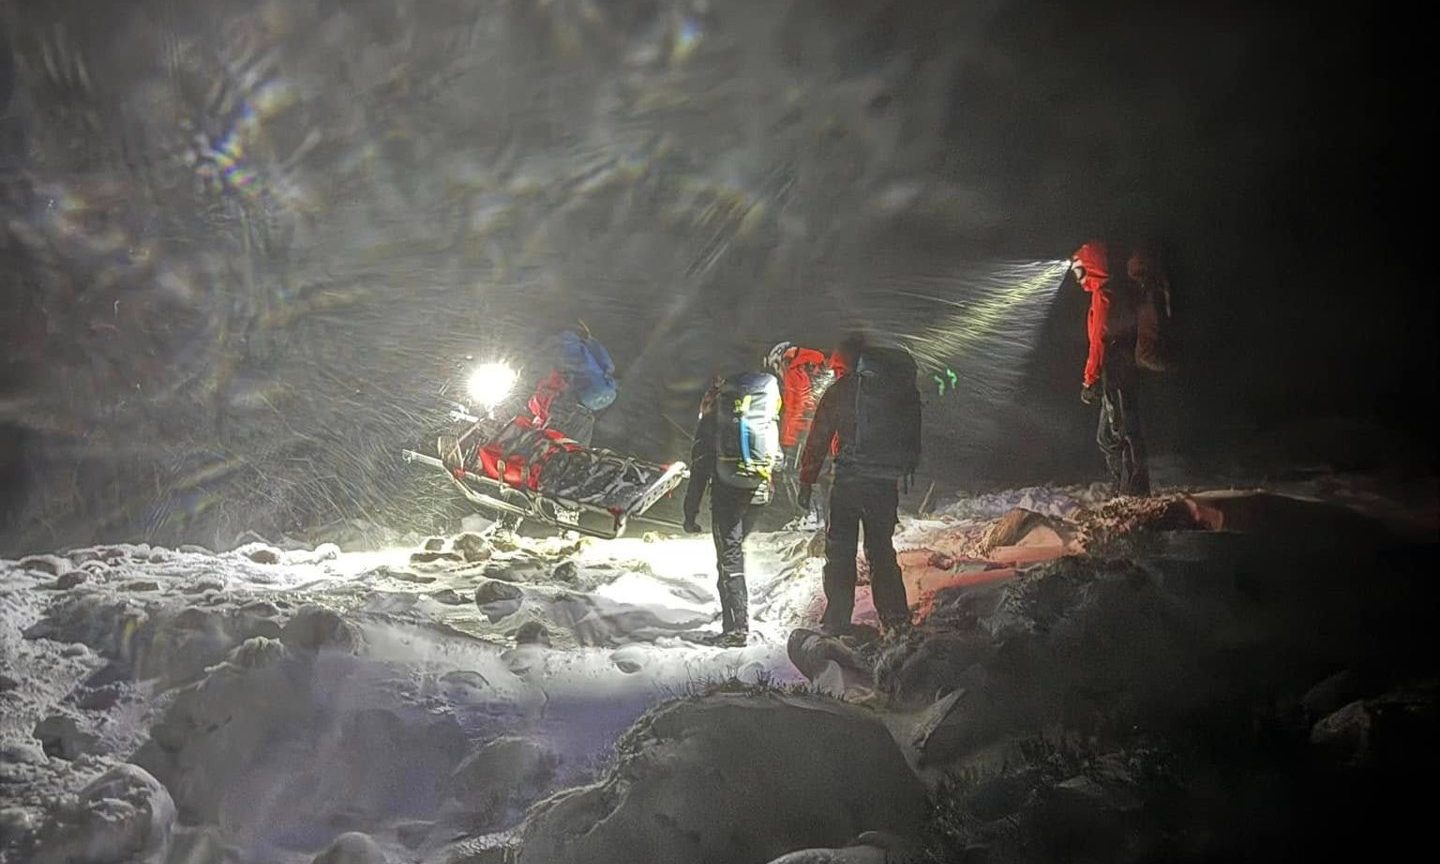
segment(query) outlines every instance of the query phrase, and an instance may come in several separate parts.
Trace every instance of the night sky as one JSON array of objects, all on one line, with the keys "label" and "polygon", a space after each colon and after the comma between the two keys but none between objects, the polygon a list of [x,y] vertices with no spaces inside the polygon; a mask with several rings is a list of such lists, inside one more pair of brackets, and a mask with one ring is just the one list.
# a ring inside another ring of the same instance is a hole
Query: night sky
[{"label": "night sky", "polygon": [[[741,363],[778,338],[831,342],[844,324],[884,318],[888,283],[941,273],[963,302],[968,278],[1005,262],[1063,259],[1087,238],[1162,243],[1174,287],[1180,367],[1144,390],[1153,450],[1185,471],[1284,471],[1290,463],[1431,471],[1437,374],[1435,289],[1421,274],[1430,172],[1421,167],[1421,28],[1379,9],[1331,13],[1309,4],[1185,2],[618,2],[587,18],[576,3],[297,3],[15,2],[0,3],[0,253],[4,256],[0,422],[1,551],[109,539],[216,542],[244,526],[273,531],[382,511],[406,489],[386,455],[411,444],[430,399],[421,387],[477,339],[529,343],[538,332],[584,314],[628,374],[625,393],[600,428],[656,458],[673,458],[674,426],[713,367]],[[926,471],[950,488],[1098,479],[1092,412],[1078,403],[1085,297],[1066,283],[1033,333],[1020,389],[1002,400],[960,399],[928,415],[940,432]],[[979,356],[954,358],[963,373],[990,374]],[[916,329],[935,315],[917,307]]]}]

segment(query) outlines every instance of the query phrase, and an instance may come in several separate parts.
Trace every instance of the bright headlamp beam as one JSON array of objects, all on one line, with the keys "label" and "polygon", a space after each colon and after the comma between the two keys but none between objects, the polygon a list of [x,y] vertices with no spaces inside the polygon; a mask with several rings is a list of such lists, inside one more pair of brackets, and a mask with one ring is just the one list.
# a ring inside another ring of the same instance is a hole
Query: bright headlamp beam
[{"label": "bright headlamp beam", "polygon": [[517,379],[517,372],[507,364],[502,362],[493,362],[480,365],[472,373],[468,381],[467,388],[470,398],[485,408],[493,408],[511,394]]}]

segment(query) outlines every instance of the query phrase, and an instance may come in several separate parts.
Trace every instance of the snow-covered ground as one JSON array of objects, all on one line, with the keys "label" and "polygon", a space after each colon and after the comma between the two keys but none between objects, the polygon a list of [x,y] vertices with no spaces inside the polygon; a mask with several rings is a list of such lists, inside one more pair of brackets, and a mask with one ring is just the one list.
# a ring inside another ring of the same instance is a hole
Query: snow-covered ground
[{"label": "snow-covered ground", "polygon": [[[660,702],[726,681],[797,684],[806,680],[787,655],[787,640],[796,629],[813,628],[822,610],[820,544],[812,531],[758,533],[748,547],[753,637],[745,648],[712,648],[702,638],[719,630],[711,538],[653,535],[610,541],[498,536],[472,532],[385,549],[345,552],[335,546],[281,549],[258,541],[227,552],[120,544],[0,563],[0,861],[296,862],[361,860],[370,842],[390,861],[452,861],[459,841],[470,851],[518,826],[528,807],[552,792],[593,781],[614,757],[614,744],[641,715]],[[1027,564],[1075,553],[1094,519],[1106,517],[1095,490],[1042,487],[943,501],[926,517],[904,517],[896,539],[912,605],[922,617],[945,592],[1012,578]],[[856,681],[806,668],[816,688],[832,693]],[[857,620],[874,623],[867,584],[857,593]],[[324,856],[335,841],[352,854]]]},{"label": "snow-covered ground", "polygon": [[[757,533],[748,546],[753,635],[746,648],[715,648],[700,641],[719,627],[710,537],[647,536],[610,541],[486,537],[471,533],[385,550],[344,552],[332,545],[290,551],[255,542],[224,553],[120,544],[0,562],[0,655],[5,673],[0,735],[0,817],[6,861],[22,861],[38,835],[42,860],[63,860],[74,851],[56,836],[95,806],[74,797],[118,765],[135,762],[163,783],[179,814],[166,861],[308,862],[338,834],[356,829],[370,834],[397,859],[417,860],[459,834],[504,830],[516,824],[527,805],[549,791],[588,780],[610,757],[613,742],[655,703],[725,680],[802,682],[786,655],[786,637],[796,627],[813,626],[821,610],[819,546],[811,532]],[[899,545],[963,522],[951,514],[906,524]],[[1025,495],[969,504],[976,517],[1007,509]],[[857,611],[862,622],[875,613],[862,586]],[[143,823],[157,807],[129,811]]]},{"label": "snow-covered ground", "polygon": [[[357,766],[389,757],[346,747],[353,719],[372,715],[402,738],[438,725],[451,739],[432,753],[409,753],[406,759],[433,760],[444,775],[487,740],[509,733],[539,744],[553,768],[550,785],[576,782],[603,760],[615,738],[654,702],[719,679],[798,678],[784,657],[784,635],[813,610],[818,562],[805,560],[805,536],[764,535],[754,542],[755,639],[744,649],[718,649],[695,643],[693,635],[716,626],[712,546],[708,537],[622,540],[605,543],[521,539],[499,551],[473,535],[461,541],[474,561],[449,548],[413,557],[413,548],[346,554],[333,547],[285,552],[256,543],[227,553],[120,545],[0,562],[0,654],[3,658],[3,824],[11,837],[41,824],[62,798],[133,754],[192,697],[204,695],[206,716],[223,716],[223,741],[210,753],[184,753],[163,771],[183,815],[213,816],[224,829],[220,842],[237,847],[243,860],[308,860],[333,834],[316,816],[330,807],[338,815],[365,786],[395,802],[371,808],[364,816],[419,815],[433,802],[418,794],[410,807],[385,771],[356,777]],[[221,686],[218,666],[245,638],[274,639],[292,649],[305,643],[300,620],[316,620],[320,652],[305,681],[287,691],[252,673]],[[319,711],[292,716],[276,693],[327,703]],[[406,750],[404,743],[378,733],[354,740]],[[285,806],[267,813],[266,798]]]}]

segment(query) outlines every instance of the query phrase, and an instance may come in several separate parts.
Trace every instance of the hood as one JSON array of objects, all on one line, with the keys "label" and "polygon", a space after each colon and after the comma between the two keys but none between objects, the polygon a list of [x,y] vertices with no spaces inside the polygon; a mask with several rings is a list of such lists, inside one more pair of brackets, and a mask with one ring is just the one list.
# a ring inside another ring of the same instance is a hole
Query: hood
[{"label": "hood", "polygon": [[1082,267],[1085,273],[1080,279],[1082,287],[1088,292],[1098,291],[1109,278],[1108,250],[1103,243],[1092,241],[1084,244],[1071,256],[1072,265]]}]

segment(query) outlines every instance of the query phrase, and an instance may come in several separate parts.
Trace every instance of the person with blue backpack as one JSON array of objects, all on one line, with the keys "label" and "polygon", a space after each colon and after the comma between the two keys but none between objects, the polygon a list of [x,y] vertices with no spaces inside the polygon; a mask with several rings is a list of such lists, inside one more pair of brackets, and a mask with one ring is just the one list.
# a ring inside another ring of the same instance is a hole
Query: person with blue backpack
[{"label": "person with blue backpack", "polygon": [[547,376],[542,379],[527,403],[536,425],[558,430],[577,443],[588,447],[592,440],[596,415],[613,403],[618,393],[614,364],[608,352],[600,342],[593,337],[584,321],[578,321],[578,328],[561,330],[551,342],[548,351],[555,359],[555,364]]},{"label": "person with blue backpack", "polygon": [[711,530],[716,551],[717,587],[721,606],[722,630],[714,644],[732,647],[744,646],[748,637],[748,589],[745,572],[744,541],[753,528],[760,508],[771,500],[774,475],[781,462],[779,421],[781,405],[779,382],[772,374],[749,372],[717,378],[702,400],[692,445],[689,483],[683,507],[685,531],[699,534],[698,516],[701,501],[708,487],[711,506]]},{"label": "person with blue backpack", "polygon": [[892,539],[898,522],[899,480],[912,477],[920,458],[921,408],[915,360],[904,348],[870,346],[860,337],[851,337],[842,346],[847,367],[851,369],[824,393],[816,410],[813,427],[802,454],[800,474],[801,506],[808,506],[813,487],[835,443],[835,476],[830,495],[823,578],[826,607],[821,624],[825,633],[839,635],[851,630],[857,578],[856,554],[863,526],[865,554],[871,571],[872,598],[882,626],[887,633],[902,632],[911,625],[908,602]]}]

